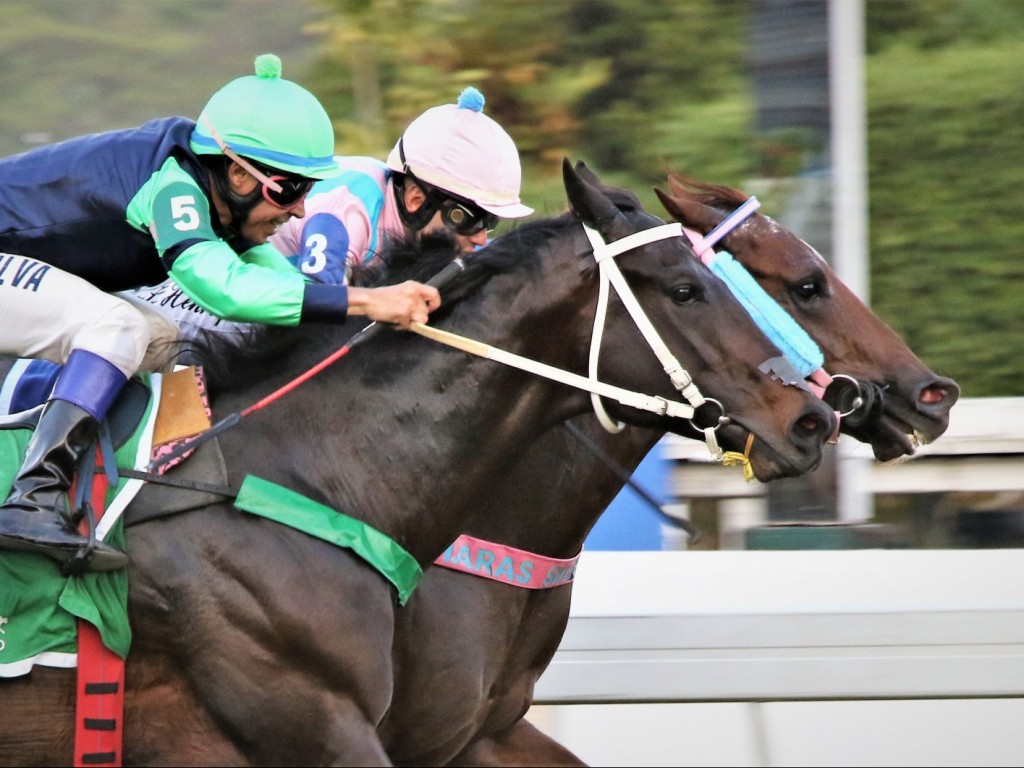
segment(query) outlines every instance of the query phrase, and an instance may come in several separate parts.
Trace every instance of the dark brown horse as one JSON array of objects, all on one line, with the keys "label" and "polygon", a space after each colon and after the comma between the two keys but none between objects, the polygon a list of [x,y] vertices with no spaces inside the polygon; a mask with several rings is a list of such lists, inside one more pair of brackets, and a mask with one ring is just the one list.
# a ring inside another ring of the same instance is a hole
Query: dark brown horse
[{"label": "dark brown horse", "polygon": [[[389,764],[378,729],[396,699],[395,684],[404,672],[392,656],[397,621],[403,620],[393,585],[354,553],[240,510],[226,501],[127,528],[130,569],[129,610],[135,637],[126,668],[125,764],[269,764]],[[404,334],[384,334],[218,439],[232,485],[253,473],[365,522],[400,545],[421,567],[427,567],[459,533],[522,450],[555,425],[591,409],[589,393]],[[720,431],[724,447],[741,450],[748,432],[757,434],[750,460],[761,480],[796,475],[816,468],[835,420],[831,410],[804,390],[763,373],[760,367],[780,354],[677,236],[639,246],[616,259],[642,308],[703,391],[720,399],[730,422]],[[468,260],[431,324],[585,377],[599,282],[581,219],[609,243],[662,222],[634,205],[623,205],[566,162],[563,175],[573,213],[524,224]],[[70,762],[72,673],[38,668],[27,676],[0,681],[0,764],[58,764]],[[320,360],[346,337],[333,327],[287,330],[269,360],[224,360],[236,386],[213,393],[214,414],[237,413]],[[679,403],[679,394],[620,304],[609,309],[601,347],[601,382]],[[606,400],[611,417],[660,431],[681,429],[681,420]],[[395,269],[394,279],[427,276],[439,267],[424,256],[409,275]],[[411,694],[446,707],[433,687]]]},{"label": "dark brown horse", "polygon": [[[524,719],[537,680],[554,655],[569,616],[571,584],[537,592],[437,567],[428,572],[419,590],[399,616],[396,634],[396,696],[383,729],[390,755],[401,765],[578,765],[580,760]],[[890,328],[856,297],[812,247],[767,217],[756,213],[721,243],[800,323],[823,349],[828,372],[846,374],[879,389],[873,406],[844,420],[843,430],[872,445],[877,458],[887,460],[913,452],[915,444],[936,440],[947,428],[949,411],[960,395],[956,383],[929,370]],[[471,519],[463,532],[481,539],[556,558],[574,557],[598,518],[623,484],[599,462],[595,461],[565,429],[554,428],[535,444],[491,494],[485,507]],[[658,194],[670,215],[705,236],[748,197],[738,190],[672,176],[669,191]],[[591,415],[573,420],[581,430],[624,467],[634,468],[664,433],[632,428],[620,435],[609,435]],[[423,690],[434,690],[439,700],[421,696]]]}]

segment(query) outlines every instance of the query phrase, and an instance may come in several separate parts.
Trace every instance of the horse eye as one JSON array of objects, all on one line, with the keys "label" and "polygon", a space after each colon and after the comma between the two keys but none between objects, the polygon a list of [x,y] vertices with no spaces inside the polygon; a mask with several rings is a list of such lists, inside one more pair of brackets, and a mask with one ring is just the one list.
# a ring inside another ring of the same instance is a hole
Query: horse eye
[{"label": "horse eye", "polygon": [[817,280],[811,279],[807,279],[795,287],[792,292],[796,298],[802,301],[809,301],[822,295],[823,291],[822,285]]},{"label": "horse eye", "polygon": [[697,301],[700,297],[700,291],[698,287],[692,284],[683,284],[672,287],[670,295],[673,302],[679,305],[685,305]]}]

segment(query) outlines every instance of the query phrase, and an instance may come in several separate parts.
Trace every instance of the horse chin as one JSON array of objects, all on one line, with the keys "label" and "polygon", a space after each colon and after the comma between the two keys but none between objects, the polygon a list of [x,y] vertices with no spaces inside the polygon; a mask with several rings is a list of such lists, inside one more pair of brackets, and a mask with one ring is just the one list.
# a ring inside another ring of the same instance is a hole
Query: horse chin
[{"label": "horse chin", "polygon": [[876,459],[881,462],[889,462],[911,457],[915,454],[917,448],[933,441],[943,434],[949,422],[945,420],[940,422],[933,419],[914,419],[920,423],[914,424],[887,410],[883,415],[869,426],[843,431],[851,436],[870,445]]},{"label": "horse chin", "polygon": [[817,468],[820,462],[816,462],[811,466],[798,468],[773,451],[762,450],[753,450],[750,455],[750,463],[755,479],[762,483],[767,483],[774,480],[801,476]]},{"label": "horse chin", "polygon": [[891,462],[911,457],[915,453],[917,445],[912,436],[894,431],[891,435],[885,436],[878,435],[874,436],[870,443],[875,457],[879,462]]}]

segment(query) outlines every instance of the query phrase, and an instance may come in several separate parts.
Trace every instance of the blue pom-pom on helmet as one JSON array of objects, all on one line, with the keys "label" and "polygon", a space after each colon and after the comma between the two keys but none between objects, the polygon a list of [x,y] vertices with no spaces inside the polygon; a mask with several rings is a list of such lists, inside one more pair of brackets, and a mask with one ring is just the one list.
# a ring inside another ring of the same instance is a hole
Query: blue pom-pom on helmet
[{"label": "blue pom-pom on helmet", "polygon": [[457,107],[460,109],[467,109],[478,112],[482,112],[485,104],[485,100],[481,92],[471,86],[464,89],[460,94],[457,101]]},{"label": "blue pom-pom on helmet", "polygon": [[483,113],[484,97],[478,89],[469,86],[461,92],[456,103],[431,108],[412,121],[387,158],[387,166],[393,171],[412,174],[417,178],[442,190],[471,201],[483,209],[504,218],[520,218],[532,214],[533,210],[520,202],[521,169],[518,151],[512,139],[498,123]]}]

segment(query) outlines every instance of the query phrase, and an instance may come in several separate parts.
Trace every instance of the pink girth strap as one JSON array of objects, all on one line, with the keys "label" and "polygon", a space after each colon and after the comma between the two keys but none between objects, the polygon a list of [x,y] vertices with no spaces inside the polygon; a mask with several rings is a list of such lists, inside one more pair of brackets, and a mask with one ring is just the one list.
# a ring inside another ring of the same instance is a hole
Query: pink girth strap
[{"label": "pink girth strap", "polygon": [[531,589],[546,589],[568,584],[573,580],[580,555],[570,559],[559,559],[542,556],[514,548],[481,540],[461,534],[434,563],[439,566],[502,582],[514,586]]}]

